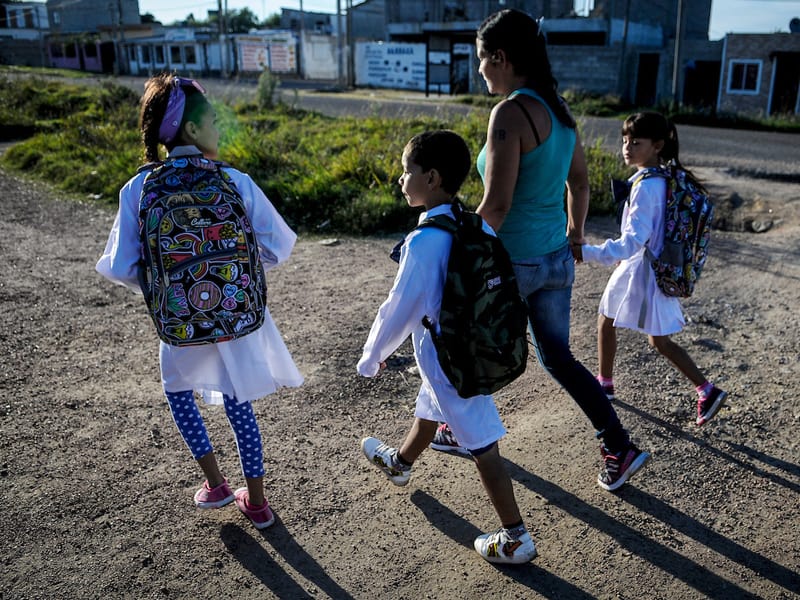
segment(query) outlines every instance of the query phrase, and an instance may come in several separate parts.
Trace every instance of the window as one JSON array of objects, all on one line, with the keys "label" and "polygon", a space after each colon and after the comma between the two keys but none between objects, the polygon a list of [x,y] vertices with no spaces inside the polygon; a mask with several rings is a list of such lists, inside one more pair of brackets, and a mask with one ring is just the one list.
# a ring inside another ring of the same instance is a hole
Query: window
[{"label": "window", "polygon": [[96,58],[98,54],[97,49],[97,44],[93,43],[86,43],[83,47],[84,56],[88,58]]},{"label": "window", "polygon": [[728,86],[728,93],[735,94],[758,94],[760,90],[760,81],[761,61],[742,61],[732,60],[729,67]]},{"label": "window", "polygon": [[165,64],[165,55],[163,46],[155,46],[155,62],[158,64]]},{"label": "window", "polygon": [[196,52],[196,48],[193,46],[187,46],[184,48],[185,52],[185,64],[197,64]]},{"label": "window", "polygon": [[143,46],[140,48],[141,54],[141,62],[144,64],[149,64],[151,61],[151,57],[150,46]]},{"label": "window", "polygon": [[181,46],[169,46],[170,56],[170,64],[182,64],[181,50]]},{"label": "window", "polygon": [[77,50],[75,42],[70,42],[65,45],[65,54],[66,58],[77,58]]}]

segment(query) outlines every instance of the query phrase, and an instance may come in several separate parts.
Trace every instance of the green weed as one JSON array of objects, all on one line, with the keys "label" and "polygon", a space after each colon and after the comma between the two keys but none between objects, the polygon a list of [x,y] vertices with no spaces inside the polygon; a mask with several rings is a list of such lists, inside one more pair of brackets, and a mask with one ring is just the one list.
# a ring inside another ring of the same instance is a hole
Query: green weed
[{"label": "green weed", "polygon": [[[474,160],[484,143],[489,109],[476,108],[470,115],[446,120],[419,117],[387,118],[378,116],[334,118],[276,103],[270,110],[261,109],[258,101],[234,105],[213,101],[221,134],[219,157],[251,176],[285,218],[297,231],[362,234],[398,232],[413,227],[417,214],[409,209],[397,185],[402,150],[410,137],[427,129],[451,128],[467,140]],[[113,84],[96,87],[22,79],[14,86],[0,85],[0,123],[28,127],[28,138],[7,150],[0,161],[5,167],[19,170],[50,182],[67,191],[76,192],[112,206],[116,204],[118,191],[140,166],[142,154],[137,126],[138,98],[132,91]],[[596,144],[586,149],[592,181],[592,213],[602,213],[610,210],[609,177],[620,175],[621,162]],[[459,195],[468,206],[475,208],[482,199],[483,187],[476,170],[472,170]]]}]

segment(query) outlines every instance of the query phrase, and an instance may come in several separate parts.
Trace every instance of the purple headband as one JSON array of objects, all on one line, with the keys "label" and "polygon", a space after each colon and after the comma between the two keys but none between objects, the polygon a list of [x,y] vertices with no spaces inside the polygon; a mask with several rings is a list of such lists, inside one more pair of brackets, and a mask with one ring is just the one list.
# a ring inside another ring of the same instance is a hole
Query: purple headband
[{"label": "purple headband", "polygon": [[192,86],[204,95],[206,91],[196,80],[179,77],[175,77],[172,82],[172,87],[168,101],[167,107],[159,129],[159,141],[166,144],[172,141],[177,135],[183,116],[185,105],[186,95],[182,88],[185,86]]}]

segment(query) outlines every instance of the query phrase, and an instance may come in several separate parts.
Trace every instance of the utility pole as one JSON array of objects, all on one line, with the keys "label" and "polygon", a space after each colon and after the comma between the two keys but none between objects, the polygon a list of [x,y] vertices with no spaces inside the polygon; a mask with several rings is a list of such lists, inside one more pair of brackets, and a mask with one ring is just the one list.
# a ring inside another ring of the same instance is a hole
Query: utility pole
[{"label": "utility pole", "polygon": [[299,51],[298,53],[299,57],[299,74],[301,79],[305,79],[305,68],[303,63],[304,59],[304,32],[305,28],[304,24],[305,18],[303,7],[303,0],[299,0],[300,17],[299,32],[299,43],[298,47]]},{"label": "utility pole", "polygon": [[128,73],[127,62],[124,33],[123,16],[123,9],[122,0],[117,0],[118,12],[118,26],[120,55],[120,73],[123,74]]},{"label": "utility pole", "polygon": [[113,75],[117,77],[120,73],[120,65],[121,61],[120,52],[120,48],[118,38],[118,34],[115,24],[119,22],[115,17],[115,6],[113,2],[109,2],[108,6],[112,29],[112,38],[114,46],[114,52]]},{"label": "utility pole", "polygon": [[622,38],[618,74],[618,93],[623,100],[627,99],[628,93],[627,83],[625,79],[625,72],[627,45],[628,33],[630,17],[630,0],[627,0],[625,11]]},{"label": "utility pole", "polygon": [[223,12],[222,0],[217,0],[218,8],[218,22],[220,58],[220,71],[223,78],[227,76],[227,49],[225,31],[225,26]]},{"label": "utility pole", "polygon": [[346,3],[347,18],[346,22],[347,34],[347,43],[346,45],[348,50],[347,59],[347,73],[346,84],[348,88],[352,88],[354,85],[354,39],[352,33],[352,0],[347,0]]},{"label": "utility pole", "polygon": [[338,53],[337,51],[338,59],[338,84],[340,88],[343,87],[344,73],[344,49],[343,26],[343,22],[341,10],[341,0],[337,0],[336,4],[337,18],[337,39]]},{"label": "utility pole", "polygon": [[677,18],[674,51],[673,69],[672,78],[672,97],[675,104],[679,104],[679,85],[681,66],[681,62],[680,58],[681,52],[681,43],[683,32],[682,22],[683,18],[683,0],[677,0]]},{"label": "utility pole", "polygon": [[35,6],[33,10],[36,17],[36,25],[38,32],[38,36],[40,55],[40,66],[44,68],[46,65],[45,54],[44,37],[43,26],[41,21],[41,17],[40,6]]}]

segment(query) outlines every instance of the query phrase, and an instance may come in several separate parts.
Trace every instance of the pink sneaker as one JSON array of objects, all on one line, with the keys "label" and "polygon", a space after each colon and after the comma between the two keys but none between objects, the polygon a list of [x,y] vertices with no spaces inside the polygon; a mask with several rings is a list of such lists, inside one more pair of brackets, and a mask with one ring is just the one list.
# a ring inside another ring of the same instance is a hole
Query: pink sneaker
[{"label": "pink sneaker", "polygon": [[194,501],[198,508],[205,509],[219,508],[228,504],[234,500],[234,495],[229,486],[226,479],[222,484],[210,489],[207,479],[198,491],[194,494]]},{"label": "pink sneaker", "polygon": [[246,487],[242,487],[235,491],[235,501],[237,506],[242,513],[247,516],[257,529],[264,529],[270,526],[274,523],[275,519],[274,513],[272,512],[266,499],[263,505],[253,507],[248,500],[248,491]]}]

